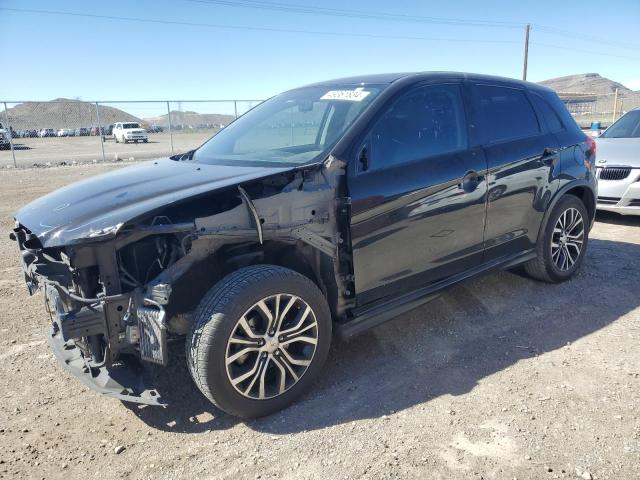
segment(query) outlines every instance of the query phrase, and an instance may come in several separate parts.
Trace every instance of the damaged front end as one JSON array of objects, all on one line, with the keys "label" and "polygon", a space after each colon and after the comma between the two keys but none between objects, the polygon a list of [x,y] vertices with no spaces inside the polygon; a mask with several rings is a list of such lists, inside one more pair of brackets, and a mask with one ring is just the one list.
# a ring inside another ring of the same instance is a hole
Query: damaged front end
[{"label": "damaged front end", "polygon": [[18,223],[12,234],[20,249],[25,279],[30,295],[42,288],[46,307],[51,320],[48,342],[56,358],[62,366],[91,388],[103,394],[128,401],[163,406],[163,401],[156,390],[145,386],[142,360],[166,366],[167,361],[165,313],[162,307],[144,296],[142,289],[123,291],[113,242],[73,247],[42,248],[38,238]]},{"label": "damaged front end", "polygon": [[203,294],[225,275],[242,266],[258,263],[286,264],[312,277],[325,293],[337,318],[342,317],[353,302],[353,280],[348,233],[349,202],[343,191],[344,163],[331,158],[327,162],[277,173],[175,201],[132,219],[124,219],[113,228],[105,227],[97,233],[66,244],[47,245],[18,218],[11,236],[19,245],[26,284],[31,295],[42,288],[51,320],[50,345],[60,364],[95,391],[121,400],[153,405],[167,404],[158,391],[145,385],[145,364],[166,366],[169,361],[167,344],[188,331],[190,316]]}]

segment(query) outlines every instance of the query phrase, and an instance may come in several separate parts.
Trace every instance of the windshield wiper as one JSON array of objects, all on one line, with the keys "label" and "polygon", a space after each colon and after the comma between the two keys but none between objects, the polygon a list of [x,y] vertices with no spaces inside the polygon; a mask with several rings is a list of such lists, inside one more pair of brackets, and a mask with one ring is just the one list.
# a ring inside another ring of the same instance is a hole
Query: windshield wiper
[{"label": "windshield wiper", "polygon": [[195,152],[195,149],[189,151],[184,153],[171,156],[170,159],[176,161],[188,161],[193,159],[193,156]]}]

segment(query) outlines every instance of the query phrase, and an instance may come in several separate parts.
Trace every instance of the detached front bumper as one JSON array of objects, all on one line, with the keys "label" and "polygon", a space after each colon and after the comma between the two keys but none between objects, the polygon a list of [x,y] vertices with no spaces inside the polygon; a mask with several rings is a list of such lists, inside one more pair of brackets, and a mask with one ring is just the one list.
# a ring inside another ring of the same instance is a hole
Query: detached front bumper
[{"label": "detached front bumper", "polygon": [[61,333],[53,324],[48,339],[51,350],[62,367],[77,378],[89,388],[101,394],[121,400],[135,403],[160,406],[166,406],[158,391],[146,386],[143,377],[143,370],[142,366],[133,362],[128,364],[121,362],[110,367],[89,367],[80,350],[73,340],[64,341]]},{"label": "detached front bumper", "polygon": [[[150,405],[165,406],[166,404],[156,389],[148,387],[144,381],[144,366],[135,355],[123,355],[110,365],[102,364],[97,366],[88,361],[81,348],[76,342],[76,338],[100,331],[105,327],[104,311],[101,305],[93,307],[83,307],[79,312],[73,313],[66,312],[58,293],[52,286],[46,286],[45,290],[46,302],[52,322],[48,340],[51,349],[61,366],[76,377],[89,388],[101,394],[124,401]],[[154,338],[161,352],[166,352],[166,339]],[[148,343],[148,333],[146,338]]]}]

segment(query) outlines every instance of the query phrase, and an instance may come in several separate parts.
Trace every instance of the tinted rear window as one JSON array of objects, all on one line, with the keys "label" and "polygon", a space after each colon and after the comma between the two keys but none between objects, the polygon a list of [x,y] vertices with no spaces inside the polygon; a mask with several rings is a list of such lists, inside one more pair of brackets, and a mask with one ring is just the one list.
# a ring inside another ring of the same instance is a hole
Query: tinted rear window
[{"label": "tinted rear window", "polygon": [[473,85],[474,97],[478,120],[476,125],[480,143],[485,144],[526,137],[540,133],[538,121],[531,104],[522,90],[513,88],[487,85]]},{"label": "tinted rear window", "polygon": [[557,114],[545,99],[534,91],[531,95],[532,100],[538,111],[542,116],[550,132],[559,132],[564,128],[563,124]]},{"label": "tinted rear window", "polygon": [[560,119],[565,129],[572,130],[580,132],[581,130],[575,120],[571,115],[564,104],[555,92],[548,90],[545,90],[538,92],[542,98],[546,100]]}]

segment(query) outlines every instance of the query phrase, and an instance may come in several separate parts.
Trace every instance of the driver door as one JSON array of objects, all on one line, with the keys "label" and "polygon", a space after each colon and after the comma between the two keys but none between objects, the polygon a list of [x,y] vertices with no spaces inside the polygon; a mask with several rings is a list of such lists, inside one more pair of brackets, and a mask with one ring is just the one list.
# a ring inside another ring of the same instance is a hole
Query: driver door
[{"label": "driver door", "polygon": [[467,122],[461,85],[456,83],[416,86],[392,103],[375,122],[349,172],[348,185],[352,202],[351,235],[357,298],[359,305],[384,297],[400,294],[459,273],[482,263],[483,233],[486,211],[486,162],[482,149],[468,149]]}]

